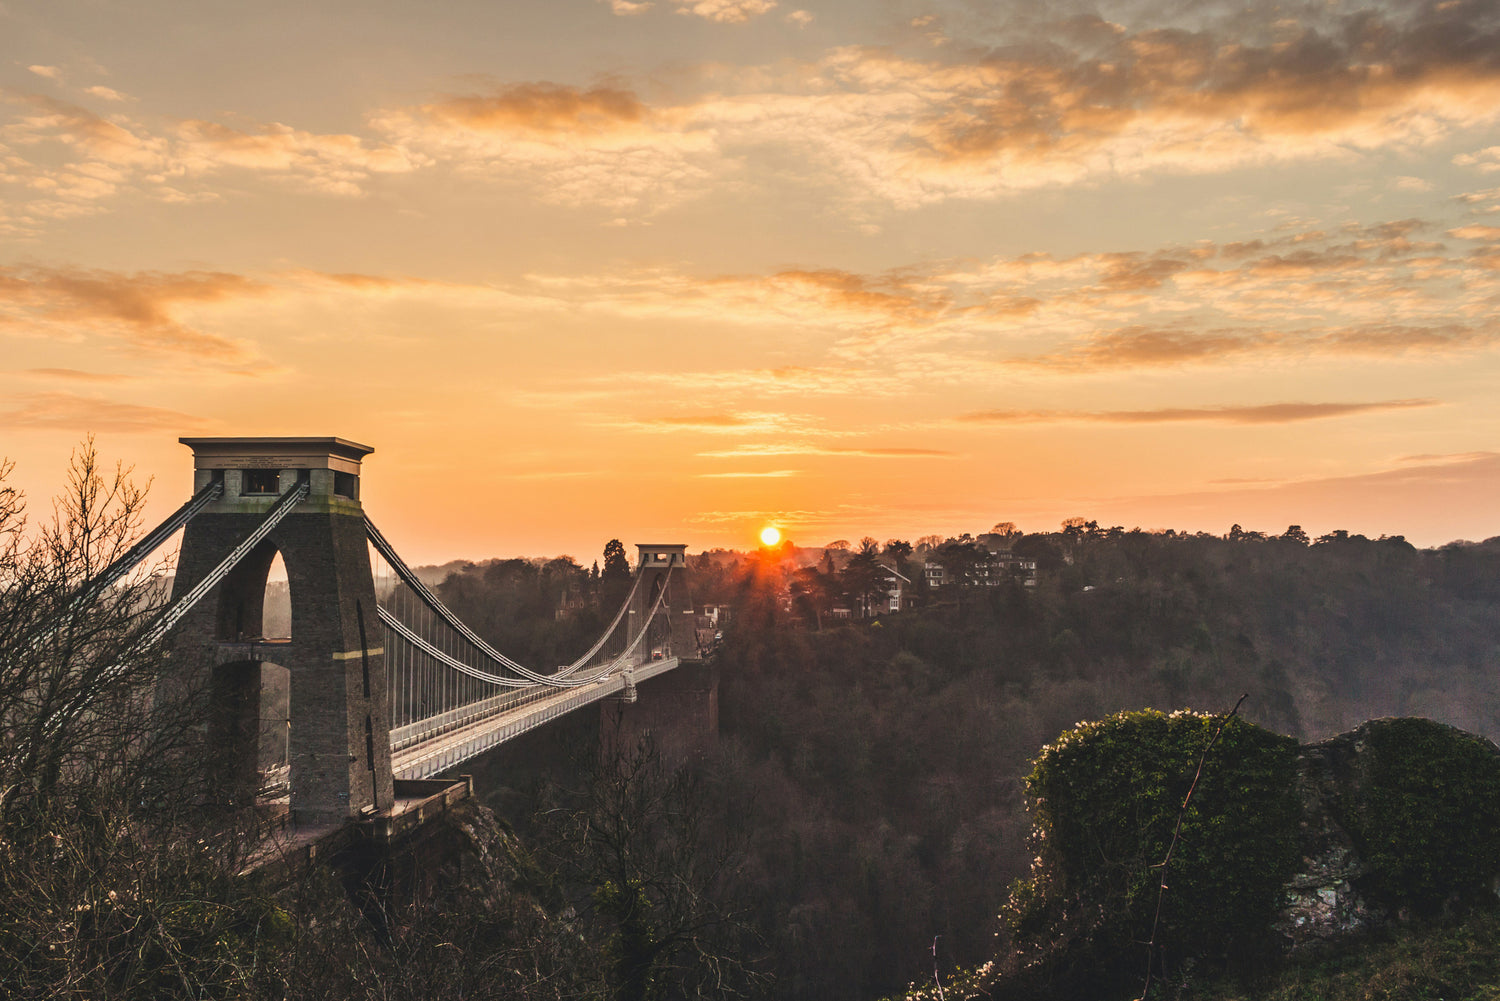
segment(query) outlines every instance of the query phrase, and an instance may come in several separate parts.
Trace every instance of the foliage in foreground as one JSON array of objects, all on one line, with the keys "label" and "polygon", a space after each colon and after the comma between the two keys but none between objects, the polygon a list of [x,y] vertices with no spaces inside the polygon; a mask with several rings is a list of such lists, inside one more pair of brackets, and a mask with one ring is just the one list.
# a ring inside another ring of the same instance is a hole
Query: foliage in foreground
[{"label": "foliage in foreground", "polygon": [[[1500,944],[1491,933],[1499,920],[1491,887],[1500,865],[1500,751],[1486,741],[1427,719],[1385,718],[1299,751],[1294,742],[1232,719],[1148,711],[1118,714],[1068,731],[1041,753],[1026,784],[1037,853],[1031,878],[1015,882],[1006,912],[1013,950],[999,962],[951,977],[944,987],[913,985],[906,998],[1121,999],[1141,996],[1147,939],[1161,947],[1149,996],[1162,999],[1499,998]],[[1282,888],[1309,846],[1298,837],[1302,819],[1331,803],[1364,866],[1353,884],[1398,921],[1375,932],[1379,944],[1366,959],[1357,940],[1334,942],[1335,958],[1309,962],[1305,955],[1329,955],[1328,944],[1287,960],[1272,938],[1272,919],[1287,902]],[[1331,784],[1298,783],[1297,775],[1332,761]],[[1195,756],[1203,756],[1203,777],[1185,808],[1181,809]],[[1183,821],[1177,852],[1164,870],[1170,830],[1180,809]],[[1164,883],[1160,928],[1151,939],[1158,886]],[[1222,727],[1223,740],[1214,744],[1205,727]],[[1320,804],[1300,802],[1316,791]]]},{"label": "foliage in foreground", "polygon": [[[1162,906],[1156,936],[1168,966],[1190,955],[1224,959],[1231,952],[1266,952],[1272,918],[1282,902],[1282,887],[1297,865],[1296,742],[1237,719],[1149,710],[1119,714],[1069,730],[1040,754],[1026,784],[1036,858],[1030,878],[1015,882],[1005,916],[1022,957],[1052,979],[1090,990],[1145,970],[1145,952],[1139,943],[1151,940],[1159,898]],[[1183,820],[1169,870],[1162,870],[1181,811]],[[1191,787],[1194,791],[1185,811],[1181,809]],[[1192,787],[1202,758],[1202,778]]]},{"label": "foliage in foreground", "polygon": [[1368,748],[1368,774],[1361,776],[1354,793],[1341,801],[1340,820],[1371,869],[1366,888],[1375,899],[1394,909],[1408,907],[1422,913],[1434,913],[1454,899],[1470,898],[1500,871],[1500,772],[1495,745],[1427,719],[1408,718],[1375,721],[1356,731]]}]

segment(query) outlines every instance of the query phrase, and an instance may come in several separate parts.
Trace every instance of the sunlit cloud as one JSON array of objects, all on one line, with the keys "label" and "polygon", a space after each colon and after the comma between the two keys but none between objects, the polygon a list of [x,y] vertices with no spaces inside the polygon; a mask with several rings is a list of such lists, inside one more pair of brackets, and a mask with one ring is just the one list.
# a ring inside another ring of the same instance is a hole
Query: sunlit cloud
[{"label": "sunlit cloud", "polygon": [[800,470],[782,469],[783,470],[760,471],[742,471],[707,473],[701,473],[697,474],[699,478],[712,479],[747,479],[768,478],[773,479],[786,478],[800,475]]},{"label": "sunlit cloud", "polygon": [[607,2],[614,14],[621,16],[629,16],[640,15],[651,9],[655,4],[649,0],[641,0],[641,2],[632,2],[632,0],[601,0]]},{"label": "sunlit cloud", "polygon": [[776,0],[673,0],[679,14],[690,14],[720,23],[743,23],[753,18],[768,12],[777,6]]},{"label": "sunlit cloud", "polygon": [[1500,171],[1500,146],[1492,146],[1472,153],[1456,155],[1452,161],[1459,166],[1471,167],[1483,173],[1491,173]]},{"label": "sunlit cloud", "polygon": [[1398,457],[1396,461],[1400,463],[1425,464],[1439,464],[1462,463],[1500,458],[1500,452],[1488,451],[1474,451],[1458,453],[1429,453],[1409,455]]},{"label": "sunlit cloud", "polygon": [[629,430],[655,432],[691,432],[711,434],[801,434],[816,430],[811,421],[803,416],[779,413],[749,412],[743,413],[717,413],[686,415],[671,415],[633,420],[608,422],[608,426]]},{"label": "sunlit cloud", "polygon": [[731,449],[699,452],[700,457],[723,458],[798,455],[867,457],[872,458],[952,458],[956,453],[947,450],[921,447],[841,447],[802,443],[773,443],[769,444],[747,444]]},{"label": "sunlit cloud", "polygon": [[[1204,173],[1299,160],[1344,160],[1384,147],[1422,146],[1500,117],[1500,70],[1479,54],[1500,36],[1474,5],[1444,4],[1402,13],[1371,8],[1300,25],[1272,40],[1237,36],[1233,22],[1197,29],[1139,29],[1077,19],[990,50],[954,45],[939,58],[868,46],[844,46],[808,62],[778,66],[712,67],[702,95],[649,105],[630,90],[526,83],[375,118],[382,127],[435,155],[562,171],[571,203],[629,207],[649,201],[638,188],[625,197],[596,161],[601,148],[628,155],[625,170],[671,184],[652,204],[670,203],[706,185],[738,184],[736,163],[768,153],[800,163],[782,175],[834,188],[845,201],[883,203],[901,210],[951,198],[995,198],[1023,191],[1170,171]],[[743,20],[773,8],[766,0],[675,0],[678,10],[722,21]],[[534,143],[539,113],[554,136],[541,147],[506,151],[493,137],[522,135]],[[1492,149],[1459,156],[1457,163],[1488,169]],[[1425,190],[1429,181],[1404,177],[1401,190]],[[588,95],[613,97],[606,106],[591,107]]]},{"label": "sunlit cloud", "polygon": [[1075,422],[1126,424],[1205,422],[1252,425],[1285,424],[1436,406],[1439,401],[1422,399],[1356,403],[1292,403],[1118,411],[1018,410],[992,410],[971,412],[956,418],[960,423],[1006,425],[1040,423]]},{"label": "sunlit cloud", "polygon": [[250,348],[232,339],[192,327],[178,316],[186,306],[224,302],[264,294],[268,286],[240,275],[218,272],[130,273],[70,268],[0,268],[0,332],[32,336],[53,336],[76,340],[84,331],[114,339],[141,350],[179,354],[200,360],[242,364],[253,356]]},{"label": "sunlit cloud", "polygon": [[131,377],[122,374],[93,372],[69,368],[32,368],[23,370],[19,374],[38,378],[68,381],[93,382],[113,382],[128,381]]},{"label": "sunlit cloud", "polygon": [[1483,225],[1467,225],[1449,230],[1448,235],[1458,239],[1492,242],[1500,240],[1500,227]]},{"label": "sunlit cloud", "polygon": [[[319,134],[272,122],[249,131],[202,120],[150,122],[115,112],[103,115],[81,105],[39,94],[0,91],[0,109],[9,107],[15,114],[0,120],[0,184],[13,185],[19,192],[2,221],[13,234],[35,235],[57,220],[102,212],[115,198],[127,193],[180,204],[221,198],[219,192],[195,190],[191,186],[224,171],[245,171],[311,191],[344,197],[362,195],[373,175],[411,172],[428,162],[422,154],[381,142],[369,142],[352,134]],[[107,87],[86,90],[85,94],[117,104],[123,96]]]},{"label": "sunlit cloud", "polygon": [[[21,152],[22,168],[6,172],[61,204],[36,206],[36,224],[131,188],[159,198],[192,197],[178,183],[229,170],[247,171],[332,196],[366,195],[373,179],[447,165],[469,182],[523,186],[551,204],[605,209],[618,218],[661,212],[712,191],[739,192],[759,184],[752,167],[774,163],[777,182],[822,189],[855,221],[883,208],[906,210],[950,199],[995,199],[1027,191],[1174,172],[1207,173],[1296,161],[1346,161],[1374,150],[1421,148],[1500,118],[1500,68],[1484,55],[1500,45],[1500,33],[1480,5],[1453,3],[1394,9],[1368,7],[1289,20],[1264,38],[1233,19],[1198,18],[1195,27],[1130,27],[1088,17],[1035,26],[988,50],[956,39],[940,50],[846,45],[802,61],[696,67],[667,98],[647,99],[650,76],[583,86],[544,80],[502,80],[423,103],[372,109],[359,132],[323,133],[278,121],[247,127],[197,119],[167,122],[104,115],[42,95],[9,95],[29,108],[0,130],[0,141]],[[672,0],[671,10],[721,23],[743,23],[777,9],[773,0]],[[1500,146],[1457,155],[1454,163],[1480,171],[1500,169]],[[59,165],[29,153],[42,141],[72,146],[83,158]],[[651,3],[607,0],[616,15],[642,15]],[[1391,181],[1398,191],[1428,191],[1431,181],[1406,175]],[[114,105],[123,95],[96,85],[83,93]],[[805,26],[813,15],[799,8],[784,17]],[[38,65],[31,72],[57,80],[58,68]],[[1121,280],[1153,280],[1148,271]]]},{"label": "sunlit cloud", "polygon": [[426,163],[425,157],[391,144],[371,144],[352,134],[317,134],[272,122],[251,133],[203,120],[187,120],[178,125],[173,146],[161,176],[167,178],[181,174],[195,175],[236,168],[290,178],[324,193],[346,196],[363,194],[365,181],[373,174],[407,173]]},{"label": "sunlit cloud", "polygon": [[127,403],[61,392],[25,394],[13,403],[20,404],[0,411],[0,426],[15,430],[38,429],[68,430],[81,433],[108,432],[180,431],[201,428],[211,424],[207,420],[167,408]]}]

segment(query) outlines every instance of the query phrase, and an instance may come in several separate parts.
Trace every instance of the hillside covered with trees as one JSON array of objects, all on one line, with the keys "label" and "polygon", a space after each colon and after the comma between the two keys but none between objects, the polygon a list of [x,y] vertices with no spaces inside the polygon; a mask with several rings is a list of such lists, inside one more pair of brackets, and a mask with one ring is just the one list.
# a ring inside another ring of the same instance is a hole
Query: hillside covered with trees
[{"label": "hillside covered with trees", "polygon": [[[809,552],[789,546],[747,554],[716,553],[694,562],[695,600],[731,609],[720,650],[722,743],[717,755],[698,765],[717,798],[702,804],[712,820],[744,833],[737,903],[764,940],[776,996],[858,999],[893,993],[931,973],[934,937],[940,968],[974,967],[993,958],[1008,888],[1031,864],[1023,783],[1039,750],[1077,722],[1138,708],[1226,710],[1245,694],[1241,717],[1300,742],[1321,739],[1380,715],[1427,716],[1491,737],[1500,730],[1500,540],[1420,551],[1398,538],[1373,540],[1338,532],[1312,540],[1296,529],[1272,538],[1233,529],[1223,537],[1104,529],[1078,518],[1058,532],[1012,536],[1010,546],[1038,564],[1035,587],[1020,578],[931,589],[904,611],[839,621],[827,611],[858,604],[863,557],[921,581],[922,561],[966,559],[973,541],[931,539]],[[445,594],[469,586],[450,577]]]},{"label": "hillside covered with trees", "polygon": [[[126,588],[93,595],[83,584],[138,532],[141,494],[82,449],[54,518],[28,527],[21,498],[0,488],[0,890],[0,980],[18,997],[677,997],[876,998],[1005,957],[1017,924],[999,921],[1036,858],[1025,785],[1043,749],[1080,722],[1146,708],[1221,713],[1246,695],[1239,717],[1264,729],[1266,748],[1318,740],[1380,715],[1427,716],[1490,737],[1500,733],[1500,540],[1419,551],[1400,539],[1231,532],[1222,537],[1105,529],[1079,518],[1055,533],[1000,532],[1016,572],[985,573],[980,540],[960,538],[697,556],[694,598],[719,610],[721,740],[714,752],[675,771],[645,748],[611,768],[581,745],[573,768],[486,791],[506,815],[496,824],[481,810],[455,822],[474,862],[414,913],[363,913],[329,876],[280,885],[241,876],[256,836],[243,817],[220,811],[170,763],[195,749],[202,692],[168,704],[153,693],[160,660],[136,643],[161,580],[146,574]],[[536,664],[561,662],[609,615],[630,584],[623,546],[610,543],[597,570],[567,558],[454,565],[437,586],[442,597],[492,642]],[[894,613],[882,604],[887,570],[926,586],[930,563],[943,567],[942,585],[917,591]]]}]

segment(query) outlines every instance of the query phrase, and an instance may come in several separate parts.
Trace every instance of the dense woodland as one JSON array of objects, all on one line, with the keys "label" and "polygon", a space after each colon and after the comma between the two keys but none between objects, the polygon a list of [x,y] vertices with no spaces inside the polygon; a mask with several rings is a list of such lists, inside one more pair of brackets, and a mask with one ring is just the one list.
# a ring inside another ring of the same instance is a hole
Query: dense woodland
[{"label": "dense woodland", "polygon": [[[1077,721],[1137,708],[1224,710],[1246,693],[1242,717],[1303,741],[1329,736],[1378,715],[1426,715],[1490,737],[1500,733],[1500,540],[1421,551],[1399,538],[1371,539],[1338,531],[1312,540],[1295,527],[1275,538],[1233,529],[1223,537],[1106,529],[1077,518],[1057,532],[1014,536],[1014,550],[1038,561],[1038,586],[954,587],[924,595],[918,609],[834,625],[812,602],[857,604],[859,553],[851,548],[832,558],[784,549],[697,559],[694,598],[733,609],[720,652],[722,744],[717,756],[696,766],[719,799],[701,805],[713,821],[745,831],[735,902],[766,945],[764,962],[780,997],[869,999],[931,975],[933,938],[942,968],[971,967],[993,958],[1007,889],[1030,865],[1021,781],[1041,747]],[[929,539],[918,549],[897,541],[863,551],[898,565],[929,553],[960,559],[969,542]],[[443,595],[472,599],[489,568],[475,568],[450,578]],[[566,616],[546,625],[547,635],[576,628]]]},{"label": "dense woodland", "polygon": [[[721,743],[707,758],[676,767],[644,747],[613,763],[584,747],[571,764],[485,791],[504,816],[497,827],[482,809],[459,822],[477,860],[421,913],[371,915],[328,878],[279,887],[237,877],[251,833],[233,814],[165,806],[203,802],[167,764],[193,749],[195,701],[152,703],[156,659],[132,645],[153,588],[91,596],[79,586],[137,533],[141,495],[83,451],[71,487],[50,522],[26,527],[21,499],[0,487],[0,719],[0,980],[18,997],[746,997],[875,999],[931,978],[934,960],[943,974],[989,961],[1008,948],[997,916],[1032,861],[1022,783],[1042,747],[1079,721],[1138,708],[1224,710],[1246,693],[1241,717],[1305,742],[1379,715],[1427,715],[1491,737],[1500,732],[1500,540],[1420,551],[1398,538],[1231,532],[1222,537],[1109,529],[1075,518],[1054,533],[1006,533],[1015,553],[1037,563],[1037,582],[936,588],[902,612],[842,620],[830,614],[872,595],[871,564],[888,563],[921,581],[918,560],[941,559],[960,569],[974,540],[929,539],[814,551],[782,549],[694,558],[695,600],[730,609],[719,648]],[[448,567],[438,592],[488,639],[523,661],[558,664],[596,635],[630,585],[623,547],[611,542],[594,568],[569,560],[502,560]]]}]

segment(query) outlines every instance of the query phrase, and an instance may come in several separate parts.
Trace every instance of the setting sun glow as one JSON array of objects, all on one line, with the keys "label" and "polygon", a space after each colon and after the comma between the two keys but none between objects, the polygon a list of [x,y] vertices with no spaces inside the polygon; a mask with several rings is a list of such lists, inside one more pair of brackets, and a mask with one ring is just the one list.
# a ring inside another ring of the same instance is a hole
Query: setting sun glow
[{"label": "setting sun glow", "polygon": [[[1056,3],[1034,18],[1019,3],[700,0],[196,4],[189,19],[170,0],[0,2],[0,459],[35,506],[58,491],[71,449],[86,436],[153,486],[143,520],[161,522],[192,492],[192,467],[179,435],[341,436],[375,448],[361,475],[361,504],[409,562],[568,554],[588,566],[609,538],[674,540],[697,552],[752,543],[767,525],[799,542],[960,536],[1009,520],[1026,533],[1055,531],[1066,517],[1143,530],[1398,534],[1421,547],[1500,535],[1500,317],[1500,66],[1491,58],[1497,3],[1355,0],[1282,4]],[[264,40],[275,35],[276,79],[268,86]],[[356,31],[328,9],[361,11]]]},{"label": "setting sun glow", "polygon": [[760,533],[759,537],[762,544],[769,547],[777,545],[780,541],[781,537],[780,531],[774,526],[766,526]]}]

